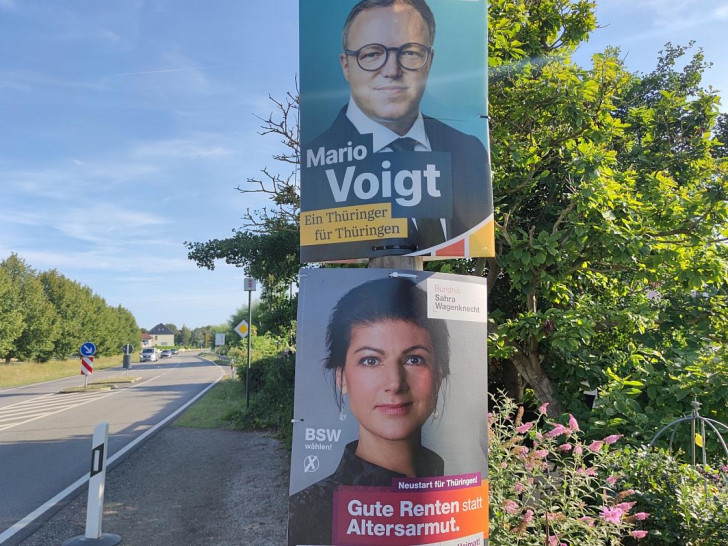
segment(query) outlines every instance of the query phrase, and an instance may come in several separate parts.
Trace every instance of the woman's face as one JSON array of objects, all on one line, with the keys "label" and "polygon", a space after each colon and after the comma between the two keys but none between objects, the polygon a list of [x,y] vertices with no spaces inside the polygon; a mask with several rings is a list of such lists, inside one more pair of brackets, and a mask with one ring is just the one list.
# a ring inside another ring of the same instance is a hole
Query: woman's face
[{"label": "woman's face", "polygon": [[427,330],[413,323],[399,320],[386,320],[367,325],[357,325],[352,328],[351,339],[347,352],[344,368],[339,377],[340,387],[344,394],[348,394],[350,407],[360,426],[360,442],[369,434],[387,440],[401,440],[419,437],[421,427],[435,409],[440,380],[435,361],[433,343]]}]

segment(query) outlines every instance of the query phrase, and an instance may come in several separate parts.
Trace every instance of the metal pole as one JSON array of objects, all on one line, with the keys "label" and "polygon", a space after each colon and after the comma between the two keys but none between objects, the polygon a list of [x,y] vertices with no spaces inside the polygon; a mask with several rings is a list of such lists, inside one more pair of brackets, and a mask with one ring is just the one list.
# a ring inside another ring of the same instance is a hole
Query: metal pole
[{"label": "metal pole", "polygon": [[252,295],[252,291],[248,291],[249,296],[248,301],[249,312],[248,317],[248,321],[249,329],[247,339],[248,339],[247,350],[247,360],[246,383],[246,409],[249,405],[250,393],[250,378],[251,356],[251,348],[252,326],[252,307],[251,303]]}]

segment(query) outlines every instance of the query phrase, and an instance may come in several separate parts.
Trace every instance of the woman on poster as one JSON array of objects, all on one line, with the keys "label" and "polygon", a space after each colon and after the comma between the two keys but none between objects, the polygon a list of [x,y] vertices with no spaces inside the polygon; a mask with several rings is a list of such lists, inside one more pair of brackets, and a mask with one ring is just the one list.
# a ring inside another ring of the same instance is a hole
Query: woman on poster
[{"label": "woman on poster", "polygon": [[394,478],[440,476],[445,472],[442,457],[421,445],[421,429],[428,419],[437,417],[436,408],[441,386],[449,374],[449,336],[444,320],[427,319],[427,294],[408,279],[398,277],[374,280],[353,288],[338,301],[329,320],[326,337],[327,349],[324,367],[332,376],[341,418],[345,415],[347,403],[359,426],[359,438],[347,445],[336,471],[326,478],[291,496],[289,504],[289,545],[331,544],[334,492],[338,486],[391,486]]}]

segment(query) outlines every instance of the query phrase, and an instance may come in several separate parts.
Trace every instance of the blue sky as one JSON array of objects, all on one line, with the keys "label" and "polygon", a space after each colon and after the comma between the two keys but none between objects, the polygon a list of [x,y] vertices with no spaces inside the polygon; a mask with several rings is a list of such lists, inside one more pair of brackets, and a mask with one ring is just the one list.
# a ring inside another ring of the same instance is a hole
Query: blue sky
[{"label": "blue sky", "polygon": [[[220,263],[213,272],[198,268],[187,259],[183,242],[229,237],[247,208],[262,208],[266,200],[233,190],[263,168],[280,169],[270,155],[283,149],[275,137],[260,137],[258,116],[265,117],[273,110],[267,96],[281,97],[293,88],[298,67],[298,0],[67,0],[0,0],[0,260],[15,251],[37,270],[54,269],[87,286],[111,304],[130,308],[141,327],[151,328],[161,322],[192,327],[223,323],[246,301],[242,270]],[[727,42],[728,6],[724,1],[612,0],[598,3],[598,17],[602,26],[578,52],[576,61],[587,64],[590,54],[609,45],[620,45],[631,69],[650,71],[664,42],[683,43],[694,37],[715,66],[705,79],[716,88],[728,90]]]}]

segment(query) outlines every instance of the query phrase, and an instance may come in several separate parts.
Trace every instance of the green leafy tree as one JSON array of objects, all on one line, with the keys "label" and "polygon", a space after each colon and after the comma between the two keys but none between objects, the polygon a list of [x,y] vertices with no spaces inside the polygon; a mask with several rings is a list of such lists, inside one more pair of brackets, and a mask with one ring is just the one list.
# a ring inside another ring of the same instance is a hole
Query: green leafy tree
[{"label": "green leafy tree", "polygon": [[44,293],[43,286],[38,279],[35,271],[31,268],[17,254],[12,254],[0,264],[0,269],[4,269],[8,275],[17,295],[17,307],[22,313],[22,331],[14,342],[13,346],[5,355],[6,362],[14,358],[25,361],[30,360],[46,361],[52,356],[55,341],[58,337],[58,316],[53,306]]},{"label": "green leafy tree", "polygon": [[0,267],[0,355],[3,356],[11,354],[16,342],[23,330],[23,317],[22,312],[19,306],[19,291],[12,281],[10,275],[4,268]]},{"label": "green leafy tree", "polygon": [[192,336],[192,332],[184,323],[178,334],[175,338],[176,345],[184,347],[184,346],[188,346],[193,344]]},{"label": "green leafy tree", "polygon": [[53,356],[57,358],[65,358],[78,352],[80,346],[86,341],[87,333],[85,329],[94,319],[91,303],[92,293],[90,289],[70,280],[55,270],[40,273],[38,277],[43,286],[47,298],[52,303],[59,318],[59,334],[54,346]]},{"label": "green leafy tree", "polygon": [[[684,314],[679,305],[689,304],[696,317],[724,316],[720,297],[707,302],[688,299],[692,290],[723,294],[727,269],[722,241],[726,234],[726,165],[719,155],[716,92],[700,88],[700,77],[705,67],[700,52],[680,71],[674,67],[686,49],[667,47],[653,73],[643,76],[627,72],[616,49],[594,56],[592,68],[582,69],[569,62],[569,54],[593,26],[592,2],[492,2],[490,23],[491,69],[490,103],[498,256],[484,268],[490,280],[492,329],[491,350],[498,364],[511,363],[541,402],[549,402],[552,415],[576,404],[584,384],[604,387],[625,379],[632,356],[673,346],[658,333],[668,315],[679,321]],[[681,337],[689,336],[704,353],[712,345],[699,340],[703,334],[681,329]],[[507,24],[514,12],[523,24]],[[609,376],[612,366],[621,372]]]},{"label": "green leafy tree", "polygon": [[177,326],[175,324],[171,323],[167,323],[165,326],[170,329],[173,333],[176,339],[179,334],[179,330]]}]

